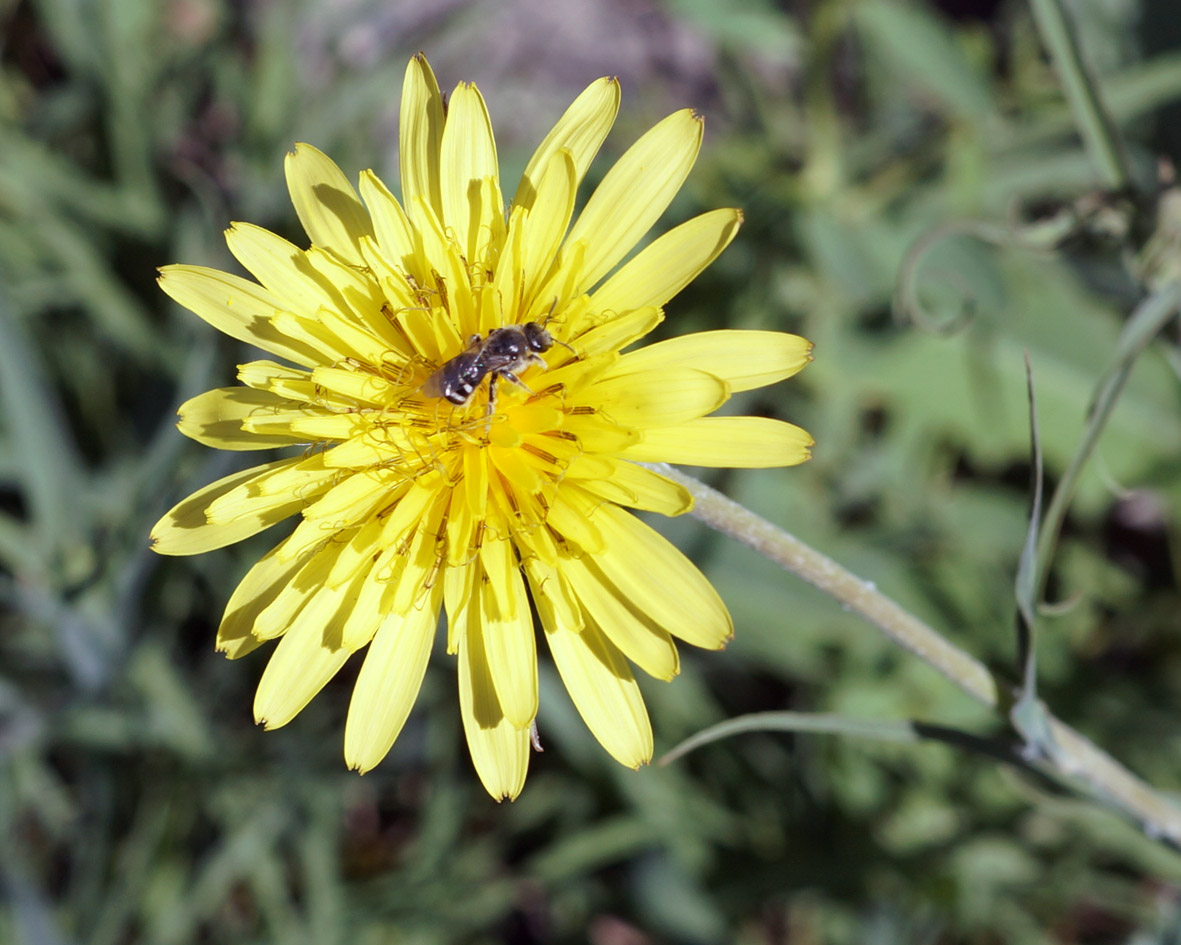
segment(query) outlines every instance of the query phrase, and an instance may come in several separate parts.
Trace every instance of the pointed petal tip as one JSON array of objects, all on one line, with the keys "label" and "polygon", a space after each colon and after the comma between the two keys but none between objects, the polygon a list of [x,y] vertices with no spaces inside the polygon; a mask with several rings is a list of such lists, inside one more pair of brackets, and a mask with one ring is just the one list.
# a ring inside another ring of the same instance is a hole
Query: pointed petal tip
[{"label": "pointed petal tip", "polygon": [[165,556],[179,556],[186,553],[176,551],[169,547],[168,536],[172,530],[167,515],[155,524],[148,535],[148,548],[154,553]]},{"label": "pointed petal tip", "polygon": [[285,155],[285,161],[290,161],[300,156],[302,152],[311,152],[318,155],[323,155],[323,152],[318,148],[306,142],[297,141]]},{"label": "pointed petal tip", "polygon": [[506,800],[512,802],[518,798],[524,787],[524,779],[514,785],[492,784],[481,779],[481,783],[491,799],[499,805]]},{"label": "pointed petal tip", "polygon": [[678,120],[684,119],[695,123],[697,127],[699,137],[704,125],[705,118],[704,113],[693,107],[687,107],[678,110],[667,116],[663,121]]}]

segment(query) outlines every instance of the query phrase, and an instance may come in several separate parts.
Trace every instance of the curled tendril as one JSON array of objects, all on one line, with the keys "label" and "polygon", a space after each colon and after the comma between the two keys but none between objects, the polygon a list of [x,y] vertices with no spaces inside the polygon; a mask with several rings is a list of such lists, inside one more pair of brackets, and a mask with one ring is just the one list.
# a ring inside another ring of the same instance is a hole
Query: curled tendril
[{"label": "curled tendril", "polygon": [[936,226],[914,241],[903,260],[893,302],[894,316],[900,321],[910,321],[922,330],[939,335],[951,335],[965,328],[976,314],[975,301],[964,277],[954,270],[944,270],[939,274],[962,291],[965,301],[959,313],[944,322],[932,317],[922,304],[920,294],[923,261],[929,251],[948,240],[958,237],[969,237],[995,247],[1014,248],[1036,253],[1053,253],[1066,239],[1084,232],[1093,233],[1099,232],[1119,238],[1126,235],[1126,227],[1119,226],[1113,216],[1122,220],[1126,209],[1112,203],[1112,195],[1092,192],[1060,208],[1047,217],[1029,222],[1022,222],[1019,204],[1014,204],[1005,223],[981,220],[955,220]]},{"label": "curled tendril", "polygon": [[923,260],[931,249],[955,237],[969,236],[994,246],[1005,246],[1014,243],[1013,231],[1005,226],[987,221],[961,220],[942,224],[928,231],[914,241],[903,260],[893,302],[894,315],[900,322],[909,321],[925,332],[946,336],[957,333],[968,325],[976,315],[976,303],[966,279],[956,270],[942,270],[939,275],[962,291],[964,301],[958,313],[943,321],[932,316],[924,307],[920,298],[920,275],[923,269]]}]

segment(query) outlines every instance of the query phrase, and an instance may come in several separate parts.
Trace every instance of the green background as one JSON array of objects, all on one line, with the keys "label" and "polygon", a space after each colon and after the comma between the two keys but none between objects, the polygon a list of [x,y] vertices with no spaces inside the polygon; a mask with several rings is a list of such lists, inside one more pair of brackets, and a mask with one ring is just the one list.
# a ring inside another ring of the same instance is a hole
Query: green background
[{"label": "green background", "polygon": [[[283,185],[282,154],[300,139],[324,149],[352,176],[367,166],[397,184],[396,124],[405,61],[423,49],[445,87],[475,79],[491,109],[507,183],[580,88],[604,73],[621,77],[624,108],[589,183],[649,125],[686,104],[707,115],[704,152],[662,228],[716,206],[742,206],[747,220],[733,247],[670,306],[661,336],[722,326],[793,330],[816,341],[816,361],[794,380],[735,398],[734,409],[792,419],[817,437],[814,460],[798,469],[707,474],[710,482],[845,564],[1010,679],[1016,679],[1013,582],[1028,522],[1029,438],[1023,351],[1031,354],[1048,479],[1060,476],[1085,430],[1087,405],[1136,301],[1181,265],[1181,199],[1168,188],[1181,137],[1181,16],[1172,0],[1079,0],[1071,5],[1086,55],[1126,141],[1136,192],[1105,195],[1023,2],[912,3],[890,0],[591,2],[307,2],[1,0],[0,26],[0,944],[535,942],[942,943],[1181,942],[1181,859],[1111,814],[978,755],[934,743],[903,745],[825,735],[749,734],[708,746],[672,765],[630,772],[611,761],[581,724],[549,665],[542,665],[542,742],[521,799],[497,806],[481,789],[463,747],[452,658],[438,652],[411,720],[386,762],[363,778],[344,770],[341,739],[354,664],[284,730],[267,734],[251,725],[251,700],[266,651],[230,663],[213,652],[214,629],[234,584],[274,536],[191,559],[161,559],[147,550],[147,530],[174,501],[243,462],[189,442],[173,429],[175,406],[201,390],[229,383],[249,352],[170,303],[154,284],[156,266],[178,261],[237,270],[219,235],[232,219],[256,222],[303,243]],[[1164,791],[1181,788],[1181,596],[1178,592],[1181,434],[1176,321],[1142,357],[1080,486],[1055,561],[1049,598],[1071,605],[1040,623],[1040,692],[1055,711]],[[748,712],[784,709],[931,722],[992,736],[1004,727],[945,680],[798,580],[688,518],[660,524],[714,581],[735,615],[736,639],[723,654],[688,652],[674,684],[643,680],[660,753],[707,725]],[[909,320],[891,306],[903,273],[913,277],[922,312]],[[972,237],[979,220],[1005,235],[990,242]],[[1042,239],[1044,221],[1065,222],[1057,240]]]}]

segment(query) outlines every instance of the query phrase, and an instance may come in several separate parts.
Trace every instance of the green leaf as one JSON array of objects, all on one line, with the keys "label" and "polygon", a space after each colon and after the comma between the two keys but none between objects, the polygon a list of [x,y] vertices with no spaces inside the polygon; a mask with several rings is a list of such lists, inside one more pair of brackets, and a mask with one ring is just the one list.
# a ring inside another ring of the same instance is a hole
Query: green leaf
[{"label": "green leaf", "polygon": [[900,78],[911,84],[922,94],[940,103],[958,117],[978,122],[994,113],[994,106],[988,84],[982,72],[969,61],[950,29],[933,11],[911,3],[894,0],[867,0],[854,5],[854,18],[868,47]]}]

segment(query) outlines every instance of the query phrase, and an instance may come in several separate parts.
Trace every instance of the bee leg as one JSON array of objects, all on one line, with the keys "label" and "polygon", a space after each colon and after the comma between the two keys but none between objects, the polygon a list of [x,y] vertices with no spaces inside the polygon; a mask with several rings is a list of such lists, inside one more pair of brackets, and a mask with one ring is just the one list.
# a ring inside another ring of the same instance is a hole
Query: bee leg
[{"label": "bee leg", "polygon": [[495,413],[495,409],[497,398],[497,388],[498,372],[492,372],[489,379],[489,395],[486,409],[485,424],[485,436],[489,431],[492,418]]},{"label": "bee leg", "polygon": [[526,384],[512,372],[508,371],[499,371],[499,375],[525,390],[530,394],[536,393]]}]

